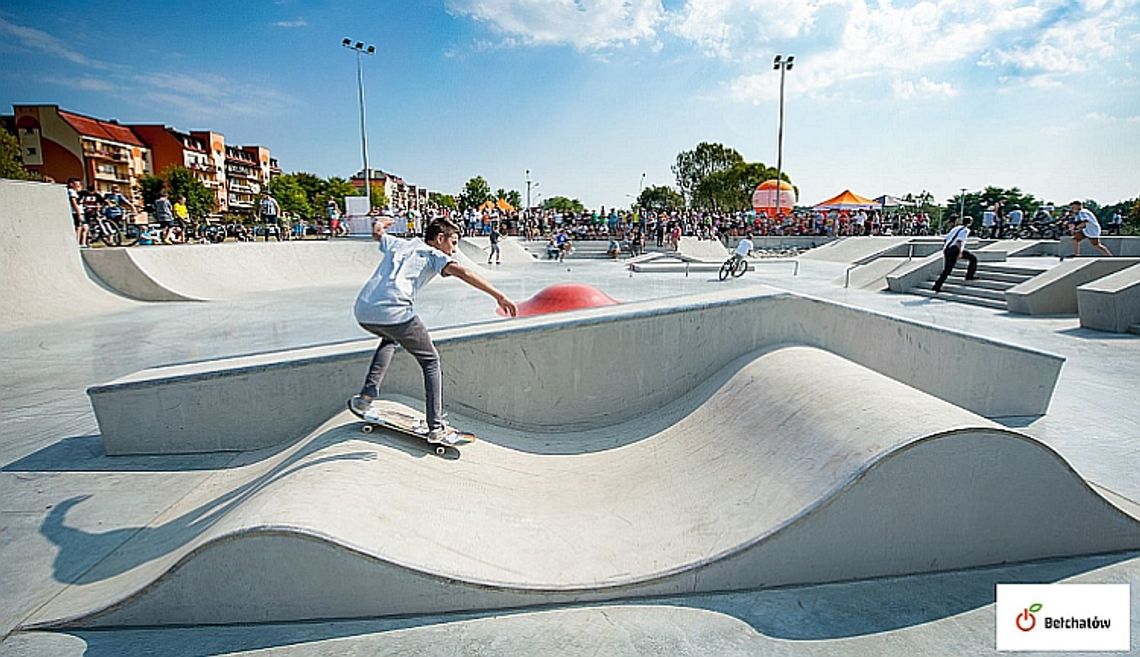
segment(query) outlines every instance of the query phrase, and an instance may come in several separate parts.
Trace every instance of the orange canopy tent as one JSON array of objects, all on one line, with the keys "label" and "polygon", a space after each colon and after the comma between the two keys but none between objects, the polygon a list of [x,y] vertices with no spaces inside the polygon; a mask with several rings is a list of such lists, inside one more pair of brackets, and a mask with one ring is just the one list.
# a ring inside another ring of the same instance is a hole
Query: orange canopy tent
[{"label": "orange canopy tent", "polygon": [[874,200],[866,198],[854,193],[848,189],[836,196],[813,206],[816,209],[835,209],[839,210],[864,208],[864,209],[880,207],[880,204]]},{"label": "orange canopy tent", "polygon": [[501,198],[495,201],[489,200],[477,208],[480,211],[490,211],[496,209],[505,212],[513,212],[515,209],[513,205]]}]

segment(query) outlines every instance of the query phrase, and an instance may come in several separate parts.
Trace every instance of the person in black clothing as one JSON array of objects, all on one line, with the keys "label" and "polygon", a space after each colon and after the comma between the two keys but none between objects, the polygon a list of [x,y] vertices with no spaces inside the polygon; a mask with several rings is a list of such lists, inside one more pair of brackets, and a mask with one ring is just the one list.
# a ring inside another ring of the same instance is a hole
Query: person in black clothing
[{"label": "person in black clothing", "polygon": [[973,219],[969,216],[964,216],[960,225],[952,229],[946,236],[943,253],[944,259],[944,268],[933,287],[934,293],[939,293],[946,279],[954,268],[960,257],[965,257],[968,262],[966,280],[972,280],[976,278],[976,272],[978,263],[977,258],[966,250],[965,243],[970,234],[970,227]]}]

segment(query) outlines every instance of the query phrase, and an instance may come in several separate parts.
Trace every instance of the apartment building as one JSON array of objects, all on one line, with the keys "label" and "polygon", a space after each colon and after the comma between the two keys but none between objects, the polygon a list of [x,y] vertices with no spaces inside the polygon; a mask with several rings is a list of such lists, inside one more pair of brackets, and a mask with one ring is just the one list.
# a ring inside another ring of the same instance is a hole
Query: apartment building
[{"label": "apartment building", "polygon": [[114,121],[106,121],[63,110],[55,105],[15,105],[11,122],[15,129],[24,165],[30,170],[61,183],[73,177],[81,180],[84,186],[93,185],[101,194],[115,187],[133,202],[139,201],[137,186],[138,179],[153,172],[152,150],[129,128]]},{"label": "apartment building", "polygon": [[20,144],[22,160],[28,169],[61,183],[74,177],[102,192],[110,191],[113,186],[135,203],[141,203],[138,180],[145,175],[161,175],[171,167],[184,167],[214,193],[218,212],[252,213],[260,193],[274,176],[282,174],[278,162],[265,146],[228,146],[222,133],[210,131],[183,131],[161,124],[124,124],[92,118],[61,109],[55,105],[14,105],[12,117],[4,117],[4,125],[12,129]]},{"label": "apartment building", "polygon": [[[373,185],[380,185],[383,191],[389,207],[394,209],[415,210],[420,210],[428,204],[430,194],[426,188],[417,186],[409,183],[400,177],[382,170],[370,169],[370,180]],[[363,193],[365,183],[364,170],[360,170],[348,181]]]},{"label": "apartment building", "polygon": [[130,128],[152,149],[154,173],[161,175],[174,166],[188,169],[203,185],[214,193],[217,209],[224,212],[227,208],[226,199],[226,174],[224,165],[217,162],[214,152],[219,143],[224,150],[224,138],[216,133],[205,133],[183,132],[161,124],[138,125],[133,123]]}]

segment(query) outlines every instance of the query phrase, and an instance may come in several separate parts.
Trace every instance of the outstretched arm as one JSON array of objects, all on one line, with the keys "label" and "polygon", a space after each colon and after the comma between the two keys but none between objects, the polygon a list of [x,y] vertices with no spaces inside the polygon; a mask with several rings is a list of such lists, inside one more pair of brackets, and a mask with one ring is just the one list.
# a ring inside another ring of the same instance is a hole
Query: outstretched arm
[{"label": "outstretched arm", "polygon": [[382,217],[375,220],[372,224],[372,239],[376,241],[380,241],[388,228],[394,223],[394,219],[390,217]]},{"label": "outstretched arm", "polygon": [[495,299],[497,303],[509,316],[513,317],[517,316],[517,307],[512,301],[479,274],[452,261],[444,267],[443,273],[448,276],[455,276],[469,285],[486,293]]}]

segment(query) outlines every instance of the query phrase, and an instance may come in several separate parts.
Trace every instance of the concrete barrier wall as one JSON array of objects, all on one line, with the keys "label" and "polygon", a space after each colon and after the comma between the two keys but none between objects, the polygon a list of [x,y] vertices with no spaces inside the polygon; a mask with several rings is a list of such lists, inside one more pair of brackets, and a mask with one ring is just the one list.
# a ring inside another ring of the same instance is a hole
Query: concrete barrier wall
[{"label": "concrete barrier wall", "polygon": [[1097,280],[1077,288],[1078,313],[1082,327],[1098,330],[1122,333],[1127,332],[1132,325],[1140,324],[1140,265],[1133,266]]},{"label": "concrete barrier wall", "polygon": [[1137,264],[1140,260],[1127,258],[1103,258],[1089,259],[1068,259],[1047,271],[1006,291],[1005,296],[1009,312],[1032,315],[1077,314],[1077,287]]},{"label": "concrete barrier wall", "polygon": [[[989,417],[1046,413],[1063,358],[825,301],[777,293],[758,296],[753,293],[699,295],[679,303],[674,299],[436,331],[435,340],[442,359],[446,406],[467,416],[520,429],[569,430],[596,428],[645,414],[682,395],[734,359],[763,347],[785,344],[815,345],[959,406]],[[343,408],[347,397],[359,388],[375,345],[365,341],[148,370],[88,390],[108,454],[186,452],[253,449],[300,437]],[[384,392],[422,398],[422,374],[412,358],[397,356],[384,383]],[[858,392],[828,390],[826,373],[820,373],[820,397]]]}]

